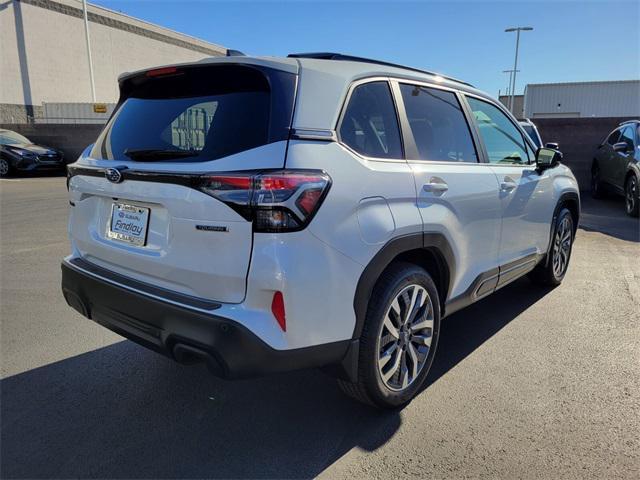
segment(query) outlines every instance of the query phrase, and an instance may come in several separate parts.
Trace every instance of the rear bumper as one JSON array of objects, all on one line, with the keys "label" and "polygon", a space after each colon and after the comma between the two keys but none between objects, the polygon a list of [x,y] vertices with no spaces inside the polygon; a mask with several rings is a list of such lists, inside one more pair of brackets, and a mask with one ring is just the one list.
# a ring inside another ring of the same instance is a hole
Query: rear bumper
[{"label": "rear bumper", "polygon": [[199,305],[196,299],[185,306],[175,295],[166,294],[152,286],[137,282],[125,283],[126,279],[118,276],[108,276],[98,268],[90,269],[91,264],[64,260],[62,264],[62,292],[68,304],[86,317],[131,340],[183,363],[202,361],[216,374],[225,378],[243,378],[271,373],[338,364],[343,360],[352,342],[348,340],[292,350],[274,350],[248,329],[235,321],[215,314],[216,305],[209,302]]}]

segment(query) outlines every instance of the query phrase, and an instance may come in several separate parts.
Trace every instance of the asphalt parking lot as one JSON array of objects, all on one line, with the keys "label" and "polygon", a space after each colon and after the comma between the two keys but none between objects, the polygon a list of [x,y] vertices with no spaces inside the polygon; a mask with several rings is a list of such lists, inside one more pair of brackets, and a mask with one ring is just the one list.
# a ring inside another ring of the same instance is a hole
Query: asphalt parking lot
[{"label": "asphalt parking lot", "polygon": [[554,291],[543,290],[522,279],[445,321],[428,388],[401,412],[380,413],[343,397],[332,379],[315,370],[234,382],[215,379],[202,366],[184,367],[138,346],[86,320],[66,306],[59,289],[59,261],[68,251],[66,235],[67,205],[64,177],[0,180],[1,450],[1,478],[302,478],[394,478],[405,476],[440,478],[639,478],[640,462],[640,223],[624,215],[622,200],[610,199],[596,202],[584,197],[583,216],[566,281]]}]

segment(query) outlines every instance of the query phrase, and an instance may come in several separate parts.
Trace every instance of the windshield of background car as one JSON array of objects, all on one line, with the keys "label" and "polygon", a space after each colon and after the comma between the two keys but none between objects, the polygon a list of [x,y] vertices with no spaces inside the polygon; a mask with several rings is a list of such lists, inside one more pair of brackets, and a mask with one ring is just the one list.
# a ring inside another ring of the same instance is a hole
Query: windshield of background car
[{"label": "windshield of background car", "polygon": [[0,131],[0,144],[4,145],[19,144],[31,144],[32,142],[25,137],[15,132],[6,130],[8,131]]}]

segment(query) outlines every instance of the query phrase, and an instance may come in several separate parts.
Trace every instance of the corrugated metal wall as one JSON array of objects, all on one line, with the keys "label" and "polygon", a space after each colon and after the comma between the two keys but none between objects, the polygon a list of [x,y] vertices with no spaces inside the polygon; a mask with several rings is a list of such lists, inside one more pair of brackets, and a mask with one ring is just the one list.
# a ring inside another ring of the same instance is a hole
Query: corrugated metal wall
[{"label": "corrugated metal wall", "polygon": [[601,117],[640,117],[640,80],[632,80],[630,81],[590,82],[555,84],[528,84],[525,90],[525,116],[529,118],[578,118]]},{"label": "corrugated metal wall", "polygon": [[106,113],[94,113],[94,103],[43,103],[43,114],[42,118],[36,118],[33,120],[37,123],[72,124],[105,124],[115,108],[115,104],[105,104],[107,109]]}]

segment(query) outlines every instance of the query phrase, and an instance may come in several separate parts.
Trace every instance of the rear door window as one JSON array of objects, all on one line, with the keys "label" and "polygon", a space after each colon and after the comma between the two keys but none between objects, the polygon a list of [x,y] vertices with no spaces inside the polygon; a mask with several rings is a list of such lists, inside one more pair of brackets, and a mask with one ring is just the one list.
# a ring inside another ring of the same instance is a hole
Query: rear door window
[{"label": "rear door window", "polygon": [[627,152],[632,152],[634,149],[634,128],[629,125],[622,130],[619,141],[627,144]]},{"label": "rear door window", "polygon": [[121,102],[97,141],[91,153],[92,157],[115,160],[192,162],[213,160],[288,138],[295,88],[295,75],[270,69],[259,69],[247,66],[212,66],[187,67],[183,69],[163,69],[168,72],[157,76],[144,74],[125,80],[121,86]]},{"label": "rear door window", "polygon": [[406,84],[401,84],[400,88],[404,105],[419,156],[421,160],[464,162],[477,162],[478,159],[470,131],[461,107],[455,94],[451,92],[425,87]]},{"label": "rear door window", "polygon": [[339,132],[341,141],[363,156],[378,158],[397,159],[403,158],[401,139],[395,107],[391,95],[388,83],[383,81],[361,84],[353,90],[340,125]]}]

